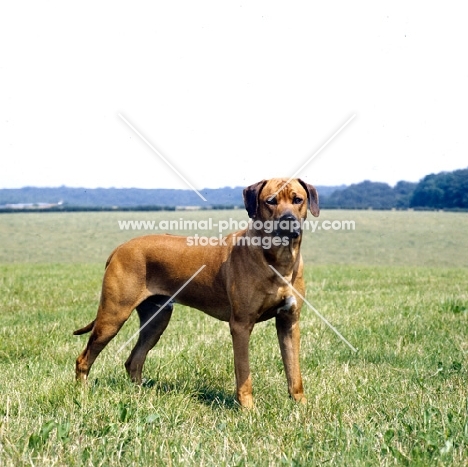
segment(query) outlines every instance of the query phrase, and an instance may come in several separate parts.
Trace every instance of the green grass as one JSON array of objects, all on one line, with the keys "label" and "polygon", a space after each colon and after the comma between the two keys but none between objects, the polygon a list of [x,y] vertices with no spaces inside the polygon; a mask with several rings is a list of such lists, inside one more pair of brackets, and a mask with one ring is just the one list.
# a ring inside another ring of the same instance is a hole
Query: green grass
[{"label": "green grass", "polygon": [[[317,220],[309,214],[308,220],[329,221],[351,220],[355,222],[355,230],[349,231],[318,230],[314,233],[306,231],[301,252],[307,264],[354,264],[392,266],[403,266],[468,267],[468,216],[464,213],[394,211],[348,211],[332,210],[322,212]],[[228,211],[160,212],[52,213],[0,214],[0,263],[22,262],[35,263],[95,263],[104,264],[110,252],[119,244],[135,236],[159,232],[147,231],[119,230],[118,220],[176,221],[180,219],[199,220],[213,219],[213,224],[230,218],[239,221],[248,219],[244,210]],[[218,236],[218,231],[199,231],[199,235]],[[194,231],[170,231],[186,235],[193,235]]]},{"label": "green grass", "polygon": [[[239,409],[234,399],[234,378],[229,327],[191,308],[177,306],[170,325],[156,348],[149,354],[143,375],[148,379],[142,388],[129,383],[123,365],[131,348],[116,352],[139,327],[134,315],[94,363],[87,390],[74,384],[74,363],[88,336],[72,336],[72,332],[95,317],[104,260],[117,243],[138,233],[117,231],[116,221],[122,213],[0,215],[0,382],[0,466],[35,466],[192,465],[196,466],[359,465],[467,465],[468,439],[468,362],[467,217],[463,214],[331,211],[323,214],[324,219],[355,219],[356,231],[308,233],[304,241],[308,300],[360,351],[355,355],[306,307],[302,314],[302,369],[308,402],[304,407],[289,400],[273,321],[256,325],[250,346],[256,407],[249,411]],[[129,219],[160,215],[153,213],[123,213]]]}]

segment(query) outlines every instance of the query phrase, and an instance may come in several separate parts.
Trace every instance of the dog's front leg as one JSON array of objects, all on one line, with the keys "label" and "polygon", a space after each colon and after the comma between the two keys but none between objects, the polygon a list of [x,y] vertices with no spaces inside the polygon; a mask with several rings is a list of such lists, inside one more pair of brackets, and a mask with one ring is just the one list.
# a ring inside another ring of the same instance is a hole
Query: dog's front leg
[{"label": "dog's front leg", "polygon": [[234,354],[234,361],[237,392],[237,399],[241,406],[245,408],[253,408],[252,383],[249,362],[249,342],[254,323],[246,322],[239,320],[232,316],[229,323],[232,337]]},{"label": "dog's front leg", "polygon": [[295,400],[305,403],[306,399],[304,393],[299,361],[300,344],[299,315],[297,311],[293,312],[289,311],[280,311],[276,318],[276,326],[279,343],[282,357],[287,379],[289,395]]}]

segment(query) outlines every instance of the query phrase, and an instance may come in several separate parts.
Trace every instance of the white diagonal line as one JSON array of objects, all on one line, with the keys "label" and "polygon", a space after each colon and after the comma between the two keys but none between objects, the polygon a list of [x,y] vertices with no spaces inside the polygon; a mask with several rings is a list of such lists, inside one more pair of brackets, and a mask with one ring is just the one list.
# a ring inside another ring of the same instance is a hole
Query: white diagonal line
[{"label": "white diagonal line", "polygon": [[350,349],[356,352],[358,351],[355,347],[350,344],[348,340],[346,340],[338,330],[322,315],[296,290],[291,284],[291,283],[286,280],[271,264],[270,267],[285,283],[291,287],[291,288],[298,296],[302,298],[307,305],[315,312],[324,323],[338,335],[338,337],[350,347]]},{"label": "white diagonal line", "polygon": [[336,137],[356,116],[356,114],[354,114],[325,142],[302,166],[300,166],[294,173],[270,198],[274,198],[285,186],[303,170],[303,168],[309,164],[332,140],[336,138]]},{"label": "white diagonal line", "polygon": [[206,202],[207,200],[177,169],[148,141],[130,122],[120,113],[118,113],[118,116],[138,135],[149,147],[156,155],[160,158],[180,177],[199,197]]},{"label": "white diagonal line", "polygon": [[160,312],[167,305],[200,273],[202,269],[204,269],[207,265],[203,265],[174,293],[163,305],[160,306],[159,310],[139,328],[119,349],[116,354],[117,355],[128,345],[130,341],[134,339],[134,337],[152,321]]}]

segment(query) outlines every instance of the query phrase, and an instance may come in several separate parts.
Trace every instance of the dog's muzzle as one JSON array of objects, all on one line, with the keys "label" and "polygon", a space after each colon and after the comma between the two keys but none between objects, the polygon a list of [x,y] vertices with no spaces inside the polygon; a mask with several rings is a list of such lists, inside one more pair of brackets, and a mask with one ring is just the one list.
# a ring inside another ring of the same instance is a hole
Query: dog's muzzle
[{"label": "dog's muzzle", "polygon": [[301,235],[302,229],[301,221],[293,215],[288,213],[280,217],[277,221],[277,227],[274,233],[278,236],[286,236],[292,238],[297,238]]}]

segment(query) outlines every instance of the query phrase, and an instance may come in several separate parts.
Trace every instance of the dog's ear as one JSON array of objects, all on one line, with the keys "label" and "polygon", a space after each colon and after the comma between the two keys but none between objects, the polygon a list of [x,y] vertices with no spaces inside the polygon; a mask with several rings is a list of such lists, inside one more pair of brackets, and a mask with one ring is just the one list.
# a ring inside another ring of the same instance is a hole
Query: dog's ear
[{"label": "dog's ear", "polygon": [[247,187],[243,190],[243,194],[244,204],[250,218],[252,218],[256,215],[258,204],[258,197],[260,192],[266,183],[266,179]]},{"label": "dog's ear", "polygon": [[318,217],[320,212],[319,205],[319,200],[318,193],[315,187],[311,185],[306,183],[300,179],[298,179],[299,182],[303,187],[306,191],[308,196],[308,204],[311,212],[314,217]]}]

